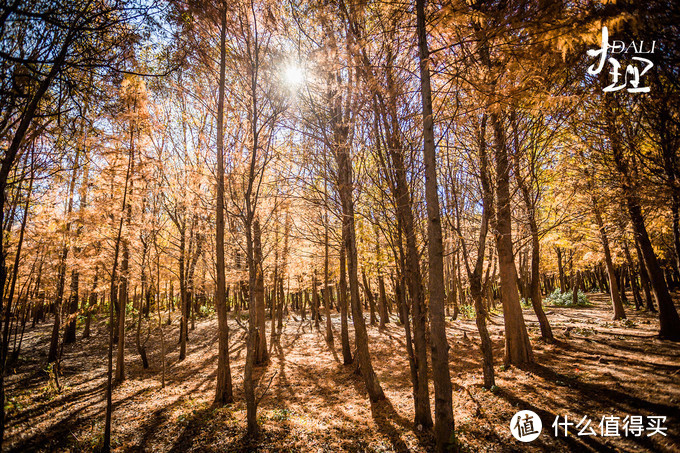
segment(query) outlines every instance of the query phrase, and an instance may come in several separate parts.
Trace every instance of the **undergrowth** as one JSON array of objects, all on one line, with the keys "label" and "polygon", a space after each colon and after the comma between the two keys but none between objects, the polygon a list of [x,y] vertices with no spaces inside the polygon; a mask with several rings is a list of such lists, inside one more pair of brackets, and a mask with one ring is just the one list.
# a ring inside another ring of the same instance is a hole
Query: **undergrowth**
[{"label": "undergrowth", "polygon": [[574,305],[573,300],[573,295],[572,290],[568,290],[562,294],[560,289],[556,289],[544,299],[544,304],[559,307],[567,307],[571,308],[576,307],[585,307],[592,306],[585,293],[579,291],[577,301]]}]

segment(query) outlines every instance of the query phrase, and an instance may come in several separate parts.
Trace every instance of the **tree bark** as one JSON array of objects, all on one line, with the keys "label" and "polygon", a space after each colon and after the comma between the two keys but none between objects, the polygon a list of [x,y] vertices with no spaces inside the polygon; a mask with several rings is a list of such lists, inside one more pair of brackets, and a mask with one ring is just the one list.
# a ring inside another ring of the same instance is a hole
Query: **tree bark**
[{"label": "tree bark", "polygon": [[257,348],[255,362],[257,364],[262,364],[268,362],[269,358],[268,356],[266,336],[266,328],[264,286],[263,264],[261,240],[261,232],[259,219],[255,218],[253,224],[254,256],[254,263],[256,271],[255,290],[256,316]]},{"label": "tree bark", "polygon": [[621,179],[621,184],[627,209],[649,276],[653,294],[658,306],[660,327],[659,338],[674,341],[680,341],[680,319],[667,287],[662,270],[652,246],[645,224],[641,208],[636,195],[636,189],[630,173],[631,169],[625,156],[621,140],[620,132],[617,127],[615,115],[611,104],[612,100],[608,98],[605,115],[607,124],[607,132],[616,168]]},{"label": "tree bark", "polygon": [[216,387],[215,397],[213,402],[214,406],[220,406],[233,402],[233,395],[229,354],[229,334],[225,267],[224,232],[225,228],[224,213],[224,109],[226,66],[226,39],[227,17],[226,4],[222,3],[220,11],[220,70],[218,92],[217,119],[217,169],[216,212],[216,282],[215,303],[218,321],[218,357]]},{"label": "tree bark", "polygon": [[338,289],[338,298],[340,306],[341,326],[341,342],[343,357],[343,363],[346,365],[353,363],[353,360],[351,348],[349,341],[348,324],[348,312],[347,289],[346,264],[346,253],[344,245],[345,241],[344,235],[346,234],[343,227],[342,236],[342,243],[340,247],[340,254],[339,259],[340,273]]},{"label": "tree bark", "polygon": [[[55,303],[55,316],[48,356],[48,363],[52,363],[57,360],[61,319],[62,304],[65,286],[66,262],[69,250],[68,238],[71,228],[71,221],[67,220],[65,231],[64,242],[60,257],[56,298]],[[71,214],[73,210],[73,204],[78,168],[80,154],[80,150],[77,148],[74,160],[74,165],[69,188],[69,195],[65,217],[66,219],[70,219]]]},{"label": "tree bark", "polygon": [[560,288],[560,291],[563,295],[567,289],[566,281],[566,277],[564,271],[563,263],[562,258],[562,252],[560,247],[556,247],[556,251],[558,264],[558,268]]},{"label": "tree bark", "polygon": [[364,292],[369,305],[370,313],[369,321],[371,325],[375,325],[376,321],[376,314],[375,305],[376,307],[374,296],[366,276],[365,270],[366,269],[362,268],[362,277]]},{"label": "tree bark", "polygon": [[[527,216],[527,222],[531,237],[531,271],[529,292],[532,306],[537,317],[541,331],[541,335],[544,341],[548,343],[553,343],[554,339],[551,327],[547,317],[543,309],[540,284],[540,245],[535,203],[530,190],[530,186],[521,174],[520,160],[519,151],[520,147],[517,128],[517,122],[515,116],[515,112],[513,109],[512,118],[514,147],[513,160],[515,178],[519,187],[525,207]],[[529,171],[530,176],[533,173]]]},{"label": "tree bark", "polygon": [[355,344],[358,363],[370,400],[376,402],[385,398],[382,388],[373,368],[369,350],[368,337],[359,294],[358,265],[354,211],[352,171],[350,157],[347,126],[335,125],[335,154],[338,167],[339,191],[342,208],[342,219],[343,235],[349,281],[350,299],[352,310],[352,318],[355,329]]},{"label": "tree bark", "polygon": [[501,288],[501,300],[503,307],[506,342],[504,361],[506,365],[512,364],[520,366],[534,362],[533,353],[519,300],[519,293],[517,283],[518,279],[514,260],[511,225],[511,216],[508,155],[502,121],[498,113],[490,113],[490,117],[493,128],[495,140],[496,174],[497,181],[496,188],[496,213],[495,220],[496,240],[498,255],[498,265]]},{"label": "tree bark", "polygon": [[656,308],[654,306],[650,287],[649,276],[640,247],[636,238],[634,242],[635,247],[639,265],[639,270],[638,271],[640,276],[641,284],[645,298],[645,306],[646,310],[652,312],[656,312]]},{"label": "tree bark", "polygon": [[443,247],[436,168],[436,156],[429,63],[430,58],[427,37],[425,7],[425,0],[416,0],[417,30],[418,40],[423,129],[423,156],[425,167],[425,194],[427,209],[428,254],[429,272],[428,284],[429,298],[429,316],[431,335],[431,347],[433,378],[435,393],[435,432],[436,448],[438,452],[448,451],[454,444],[454,422],[452,404],[452,388],[449,369],[448,356],[449,347],[446,336],[445,319],[445,292],[443,268]]},{"label": "tree bark", "polygon": [[103,451],[110,451],[111,423],[113,409],[112,396],[113,358],[114,328],[114,309],[118,295],[118,277],[117,272],[123,225],[125,220],[128,192],[133,165],[134,154],[131,151],[128,155],[128,162],[125,181],[121,211],[121,215],[114,247],[114,257],[112,266],[111,277],[109,309],[109,339],[107,361],[106,413],[105,414],[105,424],[103,446]]}]

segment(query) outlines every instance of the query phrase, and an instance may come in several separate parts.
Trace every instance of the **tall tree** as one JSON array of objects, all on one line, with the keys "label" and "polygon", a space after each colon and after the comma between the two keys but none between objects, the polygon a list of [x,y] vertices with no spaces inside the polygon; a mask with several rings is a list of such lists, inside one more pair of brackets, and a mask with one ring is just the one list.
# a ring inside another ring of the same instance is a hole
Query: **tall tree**
[{"label": "tall tree", "polygon": [[425,181],[427,212],[428,252],[429,273],[428,282],[433,378],[435,390],[435,436],[437,451],[442,452],[448,451],[453,445],[454,423],[452,401],[452,388],[449,369],[448,353],[449,347],[446,336],[445,315],[444,305],[445,299],[443,248],[437,177],[437,168],[430,74],[430,56],[427,38],[425,0],[416,0],[417,29],[419,56],[423,130],[423,154],[425,166]]},{"label": "tall tree", "polygon": [[233,402],[233,394],[229,354],[229,335],[225,265],[225,245],[224,241],[225,229],[224,213],[225,209],[224,150],[224,110],[226,83],[227,50],[226,45],[228,23],[227,18],[228,10],[226,2],[221,2],[219,10],[220,49],[216,128],[217,137],[216,142],[217,154],[216,177],[217,175],[216,188],[216,280],[215,303],[218,321],[218,356],[216,390],[214,401],[214,405],[223,405]]}]

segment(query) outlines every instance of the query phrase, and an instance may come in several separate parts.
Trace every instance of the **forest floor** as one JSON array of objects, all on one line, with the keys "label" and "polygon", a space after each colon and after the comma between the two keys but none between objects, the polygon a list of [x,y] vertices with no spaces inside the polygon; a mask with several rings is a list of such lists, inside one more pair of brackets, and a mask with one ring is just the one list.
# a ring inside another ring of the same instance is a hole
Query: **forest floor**
[{"label": "forest floor", "polygon": [[[361,377],[353,373],[353,366],[343,366],[339,337],[339,319],[333,316],[336,339],[334,347],[325,342],[323,321],[319,330],[297,316],[287,318],[282,335],[270,346],[271,363],[258,369],[260,379],[259,396],[271,381],[259,407],[262,436],[249,443],[245,438],[245,406],[242,384],[245,328],[230,320],[231,367],[236,403],[218,408],[212,406],[216,373],[217,325],[215,317],[200,319],[190,333],[186,360],[178,363],[177,322],[164,327],[167,350],[166,388],[161,388],[160,336],[155,328],[147,344],[151,368],[143,370],[131,334],[127,339],[126,380],[115,388],[112,442],[117,451],[181,452],[284,451],[327,452],[342,451],[432,451],[432,440],[428,432],[413,426],[413,403],[403,328],[393,322],[380,332],[377,326],[369,327],[371,355],[387,397],[386,401],[370,404]],[[536,319],[531,310],[524,310],[536,358],[536,365],[523,369],[501,367],[503,350],[502,317],[494,313],[489,324],[494,347],[497,389],[487,390],[482,387],[480,348],[474,320],[464,318],[448,323],[456,430],[463,451],[680,451],[680,345],[657,339],[657,315],[627,308],[628,321],[613,322],[605,295],[590,295],[592,307],[578,308],[545,307],[557,340],[555,344],[543,344]],[[11,451],[91,451],[102,443],[105,406],[107,332],[105,321],[94,322],[92,337],[64,347],[60,393],[51,384],[45,365],[51,326],[49,322],[27,330],[21,357],[7,379],[8,426],[5,445]],[[524,444],[513,439],[508,426],[513,415],[524,408],[535,412],[542,418],[543,432],[534,442]],[[640,437],[626,436],[622,428],[625,416],[665,416],[665,436],[644,431]],[[584,416],[591,419],[596,436],[578,436],[574,427],[557,438],[551,425],[557,416],[578,423]],[[599,424],[603,416],[619,416],[620,436],[602,437]]]}]

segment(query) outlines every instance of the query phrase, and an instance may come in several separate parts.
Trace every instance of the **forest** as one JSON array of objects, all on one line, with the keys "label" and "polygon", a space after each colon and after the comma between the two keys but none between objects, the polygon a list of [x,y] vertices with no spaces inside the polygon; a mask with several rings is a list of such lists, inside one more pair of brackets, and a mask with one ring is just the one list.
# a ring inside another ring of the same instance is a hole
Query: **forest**
[{"label": "forest", "polygon": [[666,0],[281,0],[0,0],[0,20],[0,451],[16,452],[483,452],[529,451],[680,452],[680,3]]}]

